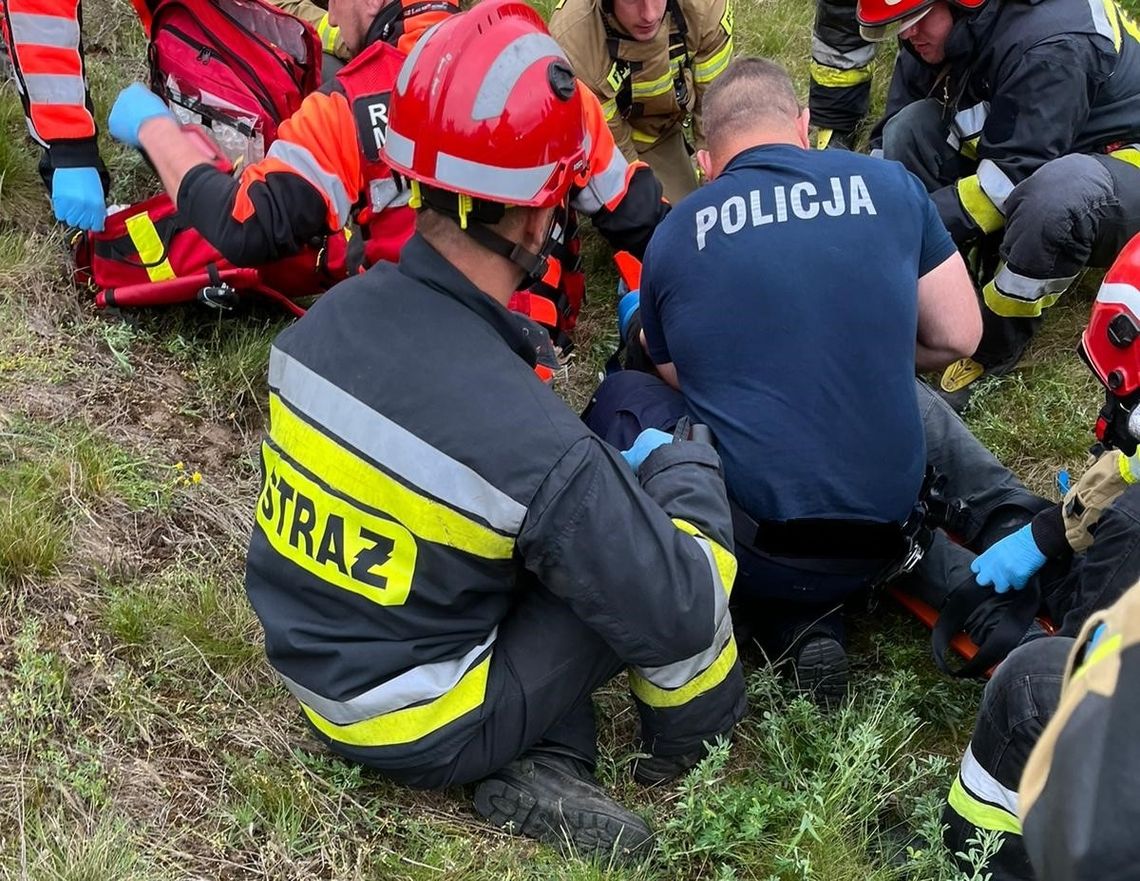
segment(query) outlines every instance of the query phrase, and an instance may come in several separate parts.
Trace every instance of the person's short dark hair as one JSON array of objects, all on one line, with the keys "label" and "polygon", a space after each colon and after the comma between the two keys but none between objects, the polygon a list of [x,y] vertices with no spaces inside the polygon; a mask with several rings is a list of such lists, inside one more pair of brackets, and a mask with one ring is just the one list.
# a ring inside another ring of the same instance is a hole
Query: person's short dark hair
[{"label": "person's short dark hair", "polygon": [[738,57],[732,61],[724,72],[710,86],[702,99],[702,120],[709,141],[714,142],[725,134],[767,123],[793,122],[802,111],[789,75],[783,67],[769,60],[757,57]]}]

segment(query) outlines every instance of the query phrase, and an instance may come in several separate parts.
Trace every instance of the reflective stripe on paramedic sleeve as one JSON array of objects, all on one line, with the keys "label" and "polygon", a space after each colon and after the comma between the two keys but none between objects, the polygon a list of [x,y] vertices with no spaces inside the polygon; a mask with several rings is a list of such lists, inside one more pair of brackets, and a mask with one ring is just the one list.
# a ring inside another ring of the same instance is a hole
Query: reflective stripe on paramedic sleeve
[{"label": "reflective stripe on paramedic sleeve", "polygon": [[955,778],[948,799],[951,809],[976,828],[1021,835],[1021,826],[1017,815],[1018,797],[1016,792],[1005,787],[984,769],[974,756],[971,745],[967,746],[959,773]]}]

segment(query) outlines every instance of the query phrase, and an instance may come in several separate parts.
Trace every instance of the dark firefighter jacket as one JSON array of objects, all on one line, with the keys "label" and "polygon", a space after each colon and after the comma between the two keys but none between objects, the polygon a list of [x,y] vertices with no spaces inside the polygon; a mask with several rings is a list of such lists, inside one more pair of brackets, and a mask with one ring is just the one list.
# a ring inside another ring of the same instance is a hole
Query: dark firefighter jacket
[{"label": "dark firefighter jacket", "polygon": [[1140,605],[1140,586],[1134,587],[1109,609],[1091,616],[1075,643],[1065,674],[1060,705],[1034,749],[1021,780],[1019,802],[1025,846],[1038,881],[1122,881],[1136,877],[1140,859],[1140,803],[1136,788],[1140,773]]},{"label": "dark firefighter jacket", "polygon": [[[316,731],[336,749],[377,766],[444,760],[461,746],[495,699],[495,634],[517,595],[536,580],[562,599],[630,665],[632,689],[643,710],[679,711],[700,696],[702,711],[732,725],[743,701],[727,601],[735,570],[729,509],[715,450],[694,442],[669,444],[651,454],[635,477],[617,453],[603,443],[535,375],[529,321],[491,301],[417,235],[408,242],[398,266],[384,263],[340,285],[277,339],[270,361],[270,429],[262,448],[264,481],[247,563],[247,593],[265,628],[267,655]],[[727,681],[732,692],[710,703],[708,696]]]},{"label": "dark firefighter jacket", "polygon": [[980,161],[976,172],[932,194],[944,222],[957,243],[1004,226],[1003,204],[1013,188],[1049,160],[1071,153],[1102,152],[1140,139],[1140,28],[1111,0],[990,0],[975,14],[958,17],[948,38],[944,65],[928,66],[903,43],[889,90],[885,120],[915,100],[933,96],[942,101],[951,122],[950,143],[964,154]]}]

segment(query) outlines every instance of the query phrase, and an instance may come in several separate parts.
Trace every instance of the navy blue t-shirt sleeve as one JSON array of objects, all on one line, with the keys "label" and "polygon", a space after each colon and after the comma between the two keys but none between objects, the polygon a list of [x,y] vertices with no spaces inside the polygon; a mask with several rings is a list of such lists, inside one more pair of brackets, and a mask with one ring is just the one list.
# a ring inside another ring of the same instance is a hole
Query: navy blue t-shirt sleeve
[{"label": "navy blue t-shirt sleeve", "polygon": [[659,244],[660,234],[655,234],[646,251],[641,281],[640,298],[640,317],[643,330],[645,334],[647,352],[655,364],[666,364],[672,361],[665,338],[657,303],[662,291],[658,280],[664,275],[653,271],[660,266],[654,259],[655,252],[661,250],[654,245]]},{"label": "navy blue t-shirt sleeve", "polygon": [[914,197],[922,207],[923,224],[922,243],[918,274],[920,278],[940,265],[953,254],[956,248],[938,213],[937,209],[919,180],[911,172],[906,172]]}]

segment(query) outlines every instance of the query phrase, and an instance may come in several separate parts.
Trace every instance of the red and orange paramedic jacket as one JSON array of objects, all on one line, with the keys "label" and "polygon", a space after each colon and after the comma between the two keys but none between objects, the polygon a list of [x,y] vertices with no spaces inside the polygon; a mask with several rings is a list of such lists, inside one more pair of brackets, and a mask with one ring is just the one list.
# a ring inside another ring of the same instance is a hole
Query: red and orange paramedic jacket
[{"label": "red and orange paramedic jacket", "polygon": [[[413,230],[413,211],[407,206],[409,191],[379,157],[386,133],[388,100],[406,53],[427,27],[406,30],[395,47],[381,40],[372,44],[318,92],[307,97],[299,110],[279,127],[278,136],[265,157],[233,177],[205,164],[194,168],[183,179],[176,199],[180,213],[228,260],[237,265],[258,265],[295,252],[307,244],[353,224],[360,229],[351,244],[363,239],[363,254],[354,262],[366,266],[381,260],[394,261]],[[586,108],[590,166],[572,193],[574,207],[586,215],[613,246],[641,255],[655,226],[669,208],[662,200],[660,186],[644,163],[628,163],[615,146],[599,104],[588,90],[580,86]]]},{"label": "red and orange paramedic jacket", "polygon": [[96,146],[96,128],[86,81],[81,34],[81,10],[79,0],[0,0],[0,29],[7,47],[31,136],[44,148],[43,174],[49,179],[51,169],[66,167],[95,167],[105,174]]}]

